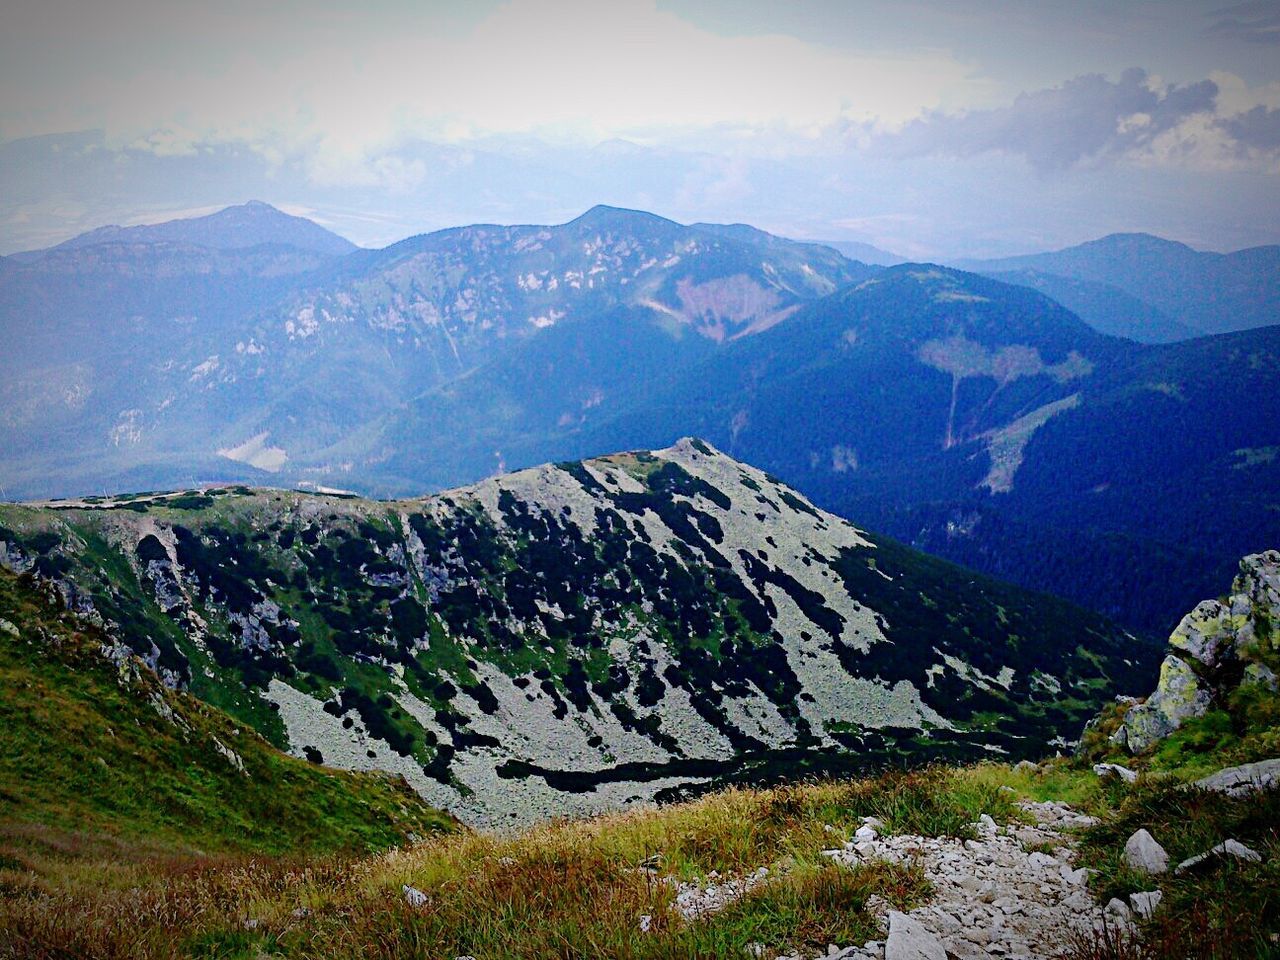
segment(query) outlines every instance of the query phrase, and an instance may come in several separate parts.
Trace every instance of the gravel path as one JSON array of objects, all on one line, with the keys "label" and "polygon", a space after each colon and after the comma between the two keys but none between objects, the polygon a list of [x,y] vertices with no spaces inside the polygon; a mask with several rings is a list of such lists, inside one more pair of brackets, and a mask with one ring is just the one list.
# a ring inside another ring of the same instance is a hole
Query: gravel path
[{"label": "gravel path", "polygon": [[[911,836],[879,836],[876,822],[867,823],[845,846],[824,852],[831,860],[850,865],[879,861],[921,863],[935,891],[929,903],[902,915],[890,910],[888,904],[873,897],[872,909],[881,921],[887,938],[860,945],[834,945],[819,957],[849,960],[921,960],[932,957],[955,960],[1003,960],[1058,957],[1072,931],[1087,933],[1102,924],[1104,912],[1087,891],[1087,870],[1073,866],[1074,848],[1069,831],[1095,822],[1063,803],[1022,803],[1037,824],[1000,827],[985,814],[977,825],[979,837],[973,840]],[[682,886],[677,904],[688,918],[715,911],[766,878],[761,874],[710,887]],[[778,960],[812,960],[808,956],[778,957]],[[772,953],[762,950],[755,955],[768,958]]]}]

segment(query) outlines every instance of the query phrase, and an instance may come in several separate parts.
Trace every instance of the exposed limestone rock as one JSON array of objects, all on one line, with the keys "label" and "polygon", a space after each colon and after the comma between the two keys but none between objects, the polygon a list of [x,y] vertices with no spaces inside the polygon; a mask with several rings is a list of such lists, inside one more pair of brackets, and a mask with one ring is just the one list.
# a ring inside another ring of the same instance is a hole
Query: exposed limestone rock
[{"label": "exposed limestone rock", "polygon": [[1156,889],[1155,891],[1134,893],[1129,898],[1131,908],[1134,913],[1143,919],[1151,919],[1163,896],[1162,891]]},{"label": "exposed limestone rock", "polygon": [[1260,854],[1247,846],[1233,839],[1229,839],[1216,845],[1205,852],[1182,861],[1175,869],[1175,874],[1182,874],[1216,858],[1223,857],[1230,857],[1251,862],[1259,862],[1263,859]]},{"label": "exposed limestone rock", "polygon": [[1111,775],[1117,776],[1127,783],[1131,783],[1136,782],[1138,775],[1136,772],[1122,765],[1113,763],[1101,763],[1093,765],[1093,772],[1100,777]]},{"label": "exposed limestone rock", "polygon": [[1169,858],[1165,850],[1146,829],[1139,829],[1126,841],[1124,853],[1126,863],[1133,869],[1152,874],[1160,874],[1167,871]]},{"label": "exposed limestone rock", "polygon": [[412,886],[406,884],[401,887],[406,901],[411,907],[418,908],[424,907],[428,902],[429,898],[423,892]]},{"label": "exposed limestone rock", "polygon": [[908,915],[897,911],[889,911],[889,931],[885,949],[885,960],[947,960],[947,952],[940,941],[921,924]]},{"label": "exposed limestone rock", "polygon": [[1243,796],[1251,793],[1280,787],[1280,757],[1267,760],[1226,768],[1195,782],[1195,786],[1202,789],[1216,791],[1235,797]]}]

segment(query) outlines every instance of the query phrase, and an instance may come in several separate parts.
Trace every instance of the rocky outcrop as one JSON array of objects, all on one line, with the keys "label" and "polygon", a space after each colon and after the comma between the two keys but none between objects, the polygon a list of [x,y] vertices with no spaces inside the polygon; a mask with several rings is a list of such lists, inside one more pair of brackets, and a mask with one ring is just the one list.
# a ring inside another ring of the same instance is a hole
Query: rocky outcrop
[{"label": "rocky outcrop", "polygon": [[1278,687],[1274,668],[1273,635],[1280,621],[1280,551],[1271,550],[1243,558],[1229,598],[1203,601],[1184,617],[1169,639],[1170,651],[1162,664],[1157,688],[1145,701],[1130,708],[1114,738],[1132,753],[1141,753],[1177,729],[1189,719],[1205,715],[1214,705],[1223,705],[1234,690],[1245,685],[1274,690]]},{"label": "rocky outcrop", "polygon": [[1280,757],[1257,762],[1226,768],[1195,782],[1195,786],[1201,789],[1223,793],[1233,797],[1244,796],[1251,793],[1280,787]]}]

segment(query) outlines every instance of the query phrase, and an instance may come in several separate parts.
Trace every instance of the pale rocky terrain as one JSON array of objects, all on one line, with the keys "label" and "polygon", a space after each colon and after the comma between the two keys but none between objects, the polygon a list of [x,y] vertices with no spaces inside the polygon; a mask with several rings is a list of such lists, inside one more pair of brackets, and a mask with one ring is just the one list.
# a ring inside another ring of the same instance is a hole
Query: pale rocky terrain
[{"label": "pale rocky terrain", "polygon": [[[835,773],[905,755],[1015,756],[1077,735],[1088,701],[1134,670],[1130,638],[1101,620],[882,543],[759,471],[688,438],[669,448],[531,468],[423,499],[387,501],[241,488],[0,507],[0,554],[9,566],[53,577],[71,606],[100,619],[167,681],[222,705],[297,755],[345,769],[378,769],[403,775],[425,798],[473,824],[518,824],[558,815],[583,815],[667,798],[741,777],[776,775],[817,757]],[[1077,699],[1072,714],[1057,705],[1067,693]]]}]

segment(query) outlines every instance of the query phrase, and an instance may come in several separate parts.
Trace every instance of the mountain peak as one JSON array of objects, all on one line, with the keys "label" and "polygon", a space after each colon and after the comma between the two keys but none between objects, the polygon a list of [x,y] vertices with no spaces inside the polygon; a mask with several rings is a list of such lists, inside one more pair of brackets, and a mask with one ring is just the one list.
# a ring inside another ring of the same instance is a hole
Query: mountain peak
[{"label": "mountain peak", "polygon": [[680,224],[651,212],[602,204],[598,204],[564,225],[568,227],[586,227],[590,228],[617,227],[629,224],[636,225],[680,227]]},{"label": "mountain peak", "polygon": [[260,200],[250,200],[242,204],[230,206],[206,215],[176,219],[154,224],[100,227],[59,244],[50,249],[64,251],[110,243],[140,243],[177,242],[221,250],[241,249],[268,244],[286,246],[331,256],[341,256],[356,249],[354,244],[311,220],[290,214]]}]

